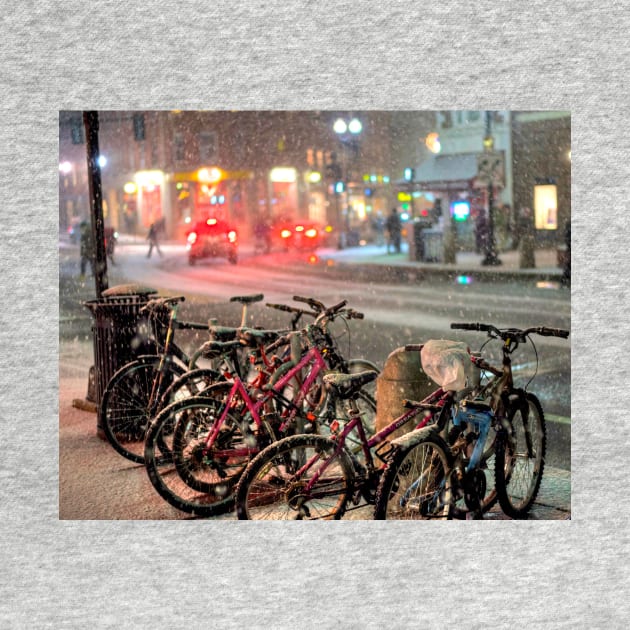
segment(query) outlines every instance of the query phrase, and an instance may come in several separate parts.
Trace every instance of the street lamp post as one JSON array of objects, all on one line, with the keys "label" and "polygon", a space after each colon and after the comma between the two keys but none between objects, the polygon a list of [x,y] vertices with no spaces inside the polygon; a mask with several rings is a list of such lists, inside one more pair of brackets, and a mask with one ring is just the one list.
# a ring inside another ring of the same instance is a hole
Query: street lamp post
[{"label": "street lamp post", "polygon": [[[494,184],[493,177],[489,175],[487,188],[488,208],[488,216],[486,246],[485,258],[483,259],[481,264],[485,266],[497,266],[502,264],[501,260],[498,258],[496,250],[496,243],[494,231]],[[494,145],[494,139],[492,135],[491,124],[492,111],[485,111],[485,136],[483,141],[484,147],[484,151],[488,153],[492,152]]]},{"label": "street lamp post", "polygon": [[347,153],[347,147],[349,146],[353,149],[356,158],[357,146],[357,139],[362,130],[362,124],[359,119],[353,118],[347,122],[342,118],[338,118],[333,125],[333,129],[343,146],[342,177],[343,187],[346,198],[346,225],[344,227],[338,202],[338,194],[335,190],[337,203],[338,244],[338,249],[343,249],[345,241],[345,228],[349,228],[349,213],[350,197],[349,184],[350,180]]}]

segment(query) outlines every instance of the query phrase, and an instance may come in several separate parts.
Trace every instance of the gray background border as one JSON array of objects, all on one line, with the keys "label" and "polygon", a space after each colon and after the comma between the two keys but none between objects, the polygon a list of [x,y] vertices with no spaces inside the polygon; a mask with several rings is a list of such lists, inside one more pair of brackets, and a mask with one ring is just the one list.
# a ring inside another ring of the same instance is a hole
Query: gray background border
[{"label": "gray background border", "polygon": [[[172,623],[232,627],[394,627],[627,627],[629,546],[626,469],[627,423],[620,422],[627,373],[627,286],[628,74],[628,2],[555,2],[457,2],[246,2],[55,2],[42,0],[4,7],[0,25],[2,105],[0,155],[2,236],[0,240],[2,309],[1,510],[0,627],[162,627]],[[573,434],[572,521],[421,524],[356,522],[292,525],[215,522],[64,522],[57,520],[57,301],[57,114],[60,109],[202,108],[321,109],[564,109],[572,111],[573,206],[572,373]]]}]

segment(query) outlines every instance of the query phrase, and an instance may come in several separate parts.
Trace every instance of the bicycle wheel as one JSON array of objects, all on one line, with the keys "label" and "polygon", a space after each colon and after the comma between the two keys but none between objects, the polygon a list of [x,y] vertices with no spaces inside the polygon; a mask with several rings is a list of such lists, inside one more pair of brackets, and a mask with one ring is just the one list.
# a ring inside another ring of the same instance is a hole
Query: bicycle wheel
[{"label": "bicycle wheel", "polygon": [[450,519],[452,505],[450,483],[450,475],[452,468],[452,458],[449,447],[438,435],[427,435],[407,447],[399,447],[393,452],[380,481],[377,493],[374,516],[378,520]]},{"label": "bicycle wheel", "polygon": [[510,431],[499,436],[497,441],[495,473],[497,494],[500,506],[505,514],[515,519],[525,518],[538,494],[544,470],[544,460],[546,445],[546,431],[544,415],[540,402],[535,396],[529,393],[521,392],[519,402],[509,410]]},{"label": "bicycle wheel", "polygon": [[[160,360],[160,356],[145,356],[124,366],[113,375],[106,388],[99,409],[99,422],[108,441],[119,454],[136,463],[144,463],[144,440],[148,425],[159,408],[159,396],[151,402],[150,397],[157,377]],[[164,376],[161,386],[163,390],[185,371],[181,366],[171,361],[167,361],[164,366]]]},{"label": "bicycle wheel", "polygon": [[[376,402],[372,399],[370,395],[361,390],[357,396],[356,403],[361,415],[361,420],[368,440],[374,435],[376,423]],[[361,441],[355,429],[354,430],[346,437],[346,448],[355,455],[362,461],[364,460]],[[334,400],[334,411],[335,417],[330,420],[338,419],[346,423],[349,419],[347,401],[341,400]],[[319,433],[326,435],[329,430],[328,425],[322,425]]]},{"label": "bicycle wheel", "polygon": [[171,383],[162,396],[160,403],[160,410],[172,403],[182,399],[200,395],[207,389],[218,382],[225,380],[220,373],[213,369],[205,368],[199,368],[184,373]]},{"label": "bicycle wheel", "polygon": [[[166,407],[157,417],[148,430],[145,445],[144,457],[149,478],[156,491],[170,504],[182,511],[198,516],[215,516],[233,508],[235,486],[252,456],[258,452],[257,437],[243,419],[238,407],[230,407],[212,449],[206,449],[206,440],[225,408],[224,396],[231,386],[230,382],[213,386],[204,395],[181,400]],[[171,459],[166,462],[160,455],[161,432],[172,432]]]},{"label": "bicycle wheel", "polygon": [[[255,457],[242,476],[236,491],[237,515],[239,519],[262,520],[289,520],[340,519],[345,512],[346,504],[353,487],[353,467],[349,456],[343,451],[338,455],[334,454],[337,444],[331,439],[316,435],[298,435],[285,438],[268,447]],[[307,488],[312,480],[313,486]]]}]

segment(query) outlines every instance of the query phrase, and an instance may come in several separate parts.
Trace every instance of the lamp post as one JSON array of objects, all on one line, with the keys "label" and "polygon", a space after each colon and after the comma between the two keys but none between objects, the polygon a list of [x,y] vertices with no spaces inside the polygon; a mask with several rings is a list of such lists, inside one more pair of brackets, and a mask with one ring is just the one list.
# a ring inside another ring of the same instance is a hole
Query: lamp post
[{"label": "lamp post", "polygon": [[[343,250],[346,240],[346,236],[345,232],[349,227],[349,207],[350,195],[349,186],[350,178],[347,154],[347,147],[352,148],[354,159],[358,152],[357,139],[362,130],[362,123],[358,118],[354,117],[347,122],[342,118],[338,118],[333,125],[333,129],[340,141],[343,147],[342,168],[342,181],[334,183],[337,205],[338,248]],[[342,213],[338,201],[338,186],[342,187],[346,197],[346,220],[342,230]]]},{"label": "lamp post", "polygon": [[[497,266],[502,264],[501,260],[498,258],[496,250],[496,242],[494,232],[494,184],[492,172],[488,172],[487,196],[488,200],[488,216],[486,246],[485,258],[480,263],[485,266]],[[483,140],[484,152],[488,154],[492,153],[494,145],[494,139],[492,135],[491,125],[492,111],[485,111],[485,136]]]}]

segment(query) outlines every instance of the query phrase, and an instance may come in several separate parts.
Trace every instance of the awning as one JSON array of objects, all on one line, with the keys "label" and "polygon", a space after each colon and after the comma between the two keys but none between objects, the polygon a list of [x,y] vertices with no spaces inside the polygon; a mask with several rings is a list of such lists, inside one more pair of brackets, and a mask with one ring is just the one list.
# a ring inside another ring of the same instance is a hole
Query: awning
[{"label": "awning", "polygon": [[468,188],[472,185],[472,181],[477,175],[477,161],[478,153],[471,153],[467,154],[443,155],[433,156],[416,168],[415,175],[412,183],[419,187],[431,190],[439,190],[449,188]]}]

